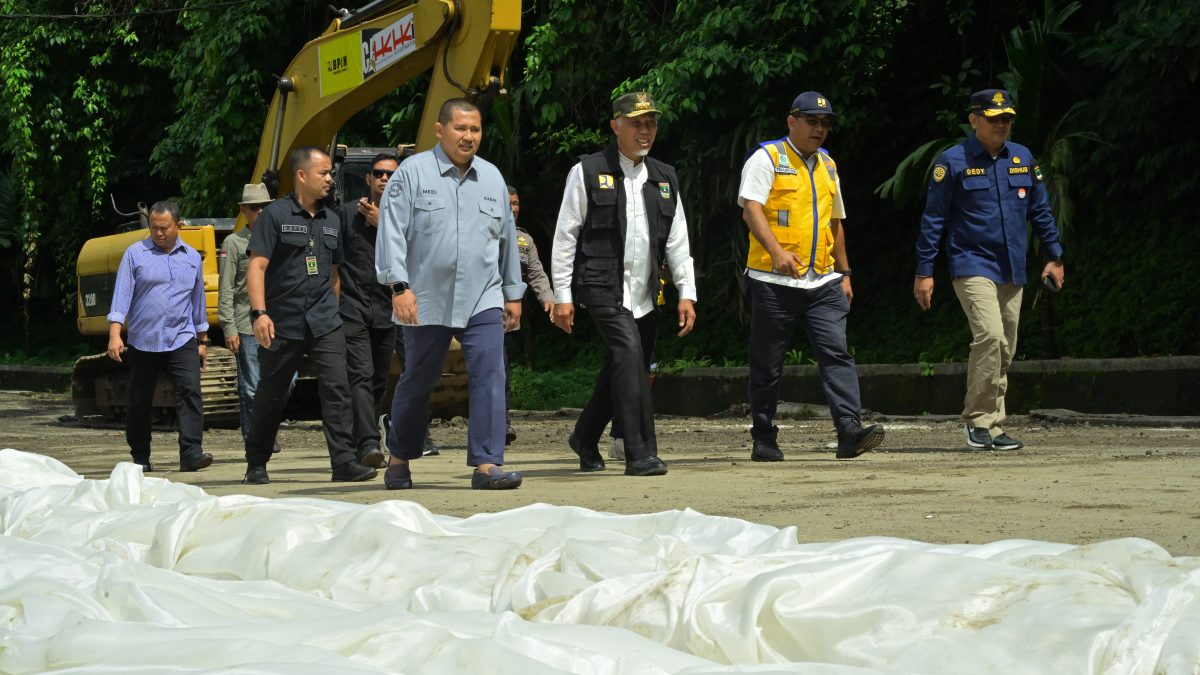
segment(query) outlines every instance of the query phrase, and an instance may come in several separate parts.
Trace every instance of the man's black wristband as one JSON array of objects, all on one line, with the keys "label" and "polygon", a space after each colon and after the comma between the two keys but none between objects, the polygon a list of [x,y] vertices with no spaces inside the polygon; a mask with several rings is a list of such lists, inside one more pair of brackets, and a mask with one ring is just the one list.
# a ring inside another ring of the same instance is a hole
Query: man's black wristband
[{"label": "man's black wristband", "polygon": [[256,309],[250,309],[250,316],[252,323],[262,316],[266,316],[267,314],[266,310]]}]

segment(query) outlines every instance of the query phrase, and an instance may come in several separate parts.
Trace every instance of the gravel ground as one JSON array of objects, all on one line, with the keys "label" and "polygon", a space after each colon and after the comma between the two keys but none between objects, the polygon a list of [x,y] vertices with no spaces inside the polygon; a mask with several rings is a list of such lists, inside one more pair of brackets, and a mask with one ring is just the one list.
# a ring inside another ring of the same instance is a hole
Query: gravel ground
[{"label": "gravel ground", "polygon": [[[380,478],[361,484],[331,483],[324,439],[317,423],[305,422],[287,426],[278,437],[284,449],[269,466],[273,484],[262,486],[239,485],[245,469],[238,430],[207,430],[204,448],[217,457],[213,467],[197,473],[178,472],[174,433],[155,430],[154,475],[200,486],[214,495],[244,493],[271,497],[315,497],[365,503],[400,498],[416,501],[437,513],[461,516],[540,503],[581,506],[601,511],[636,513],[685,508],[779,526],[797,525],[800,540],[816,542],[877,535],[950,543],[977,543],[1016,538],[1080,544],[1123,537],[1150,538],[1176,555],[1200,555],[1200,428],[1050,424],[1023,416],[1011,419],[1006,431],[1026,442],[1027,448],[1010,452],[967,451],[957,420],[900,418],[884,422],[889,432],[883,447],[851,462],[833,459],[833,428],[827,419],[784,421],[779,440],[787,461],[770,464],[749,462],[748,418],[659,418],[659,452],[671,469],[666,477],[625,478],[617,461],[604,473],[581,474],[565,441],[574,420],[565,414],[515,413],[513,422],[519,437],[506,454],[509,467],[523,472],[527,480],[519,490],[495,493],[470,491],[465,455],[466,425],[460,420],[436,423],[431,432],[443,453],[414,463],[415,490],[387,492]],[[53,456],[86,476],[103,479],[117,462],[129,460],[121,427],[87,428],[73,421],[68,396],[23,392],[0,392],[0,446]]]}]

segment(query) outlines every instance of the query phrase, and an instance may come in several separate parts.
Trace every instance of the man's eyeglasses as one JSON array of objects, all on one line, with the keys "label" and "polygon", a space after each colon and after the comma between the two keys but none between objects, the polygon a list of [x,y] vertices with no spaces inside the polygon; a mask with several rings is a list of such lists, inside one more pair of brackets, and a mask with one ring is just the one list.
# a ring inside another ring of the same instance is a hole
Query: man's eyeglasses
[{"label": "man's eyeglasses", "polygon": [[826,129],[832,129],[834,124],[834,119],[828,116],[824,117],[815,115],[796,115],[797,119],[801,119],[811,126],[816,127],[822,127]]},{"label": "man's eyeglasses", "polygon": [[514,206],[519,207],[521,202],[517,200],[509,201],[510,207]]},{"label": "man's eyeglasses", "polygon": [[371,174],[374,178],[378,179],[383,178],[390,178],[393,174],[395,170],[377,169],[372,169]]},{"label": "man's eyeglasses", "polygon": [[990,117],[985,116],[983,117],[990,123],[994,125],[1005,124],[1011,124],[1016,117],[1012,115],[1004,114]]}]

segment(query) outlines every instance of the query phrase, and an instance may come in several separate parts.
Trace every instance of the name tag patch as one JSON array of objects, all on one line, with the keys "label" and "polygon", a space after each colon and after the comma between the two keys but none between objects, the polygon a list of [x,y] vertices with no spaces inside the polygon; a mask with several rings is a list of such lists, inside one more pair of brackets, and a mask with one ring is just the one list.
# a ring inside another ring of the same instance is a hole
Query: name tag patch
[{"label": "name tag patch", "polygon": [[775,173],[779,175],[795,175],[798,173],[797,170],[788,166],[775,166]]},{"label": "name tag patch", "polygon": [[308,229],[307,225],[287,224],[281,224],[281,233],[295,233],[306,234],[308,233]]},{"label": "name tag patch", "polygon": [[327,227],[322,226],[322,232],[326,235],[337,237],[338,236],[338,232],[337,228]]},{"label": "name tag patch", "polygon": [[986,168],[967,168],[964,172],[964,176],[985,176],[987,171]]},{"label": "name tag patch", "polygon": [[1018,167],[1009,167],[1009,174],[1027,174],[1031,171],[1029,166],[1020,166]]}]

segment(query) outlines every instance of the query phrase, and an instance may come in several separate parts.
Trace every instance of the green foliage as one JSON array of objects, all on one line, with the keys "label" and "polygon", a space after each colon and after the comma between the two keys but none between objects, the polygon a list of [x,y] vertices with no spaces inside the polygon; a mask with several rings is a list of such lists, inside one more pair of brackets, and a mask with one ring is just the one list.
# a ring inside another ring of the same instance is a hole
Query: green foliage
[{"label": "green foliage", "polygon": [[512,405],[515,409],[528,410],[555,410],[565,407],[583,407],[591,394],[598,371],[592,368],[581,367],[548,371],[534,371],[514,364],[510,370],[510,379],[512,394]]}]

